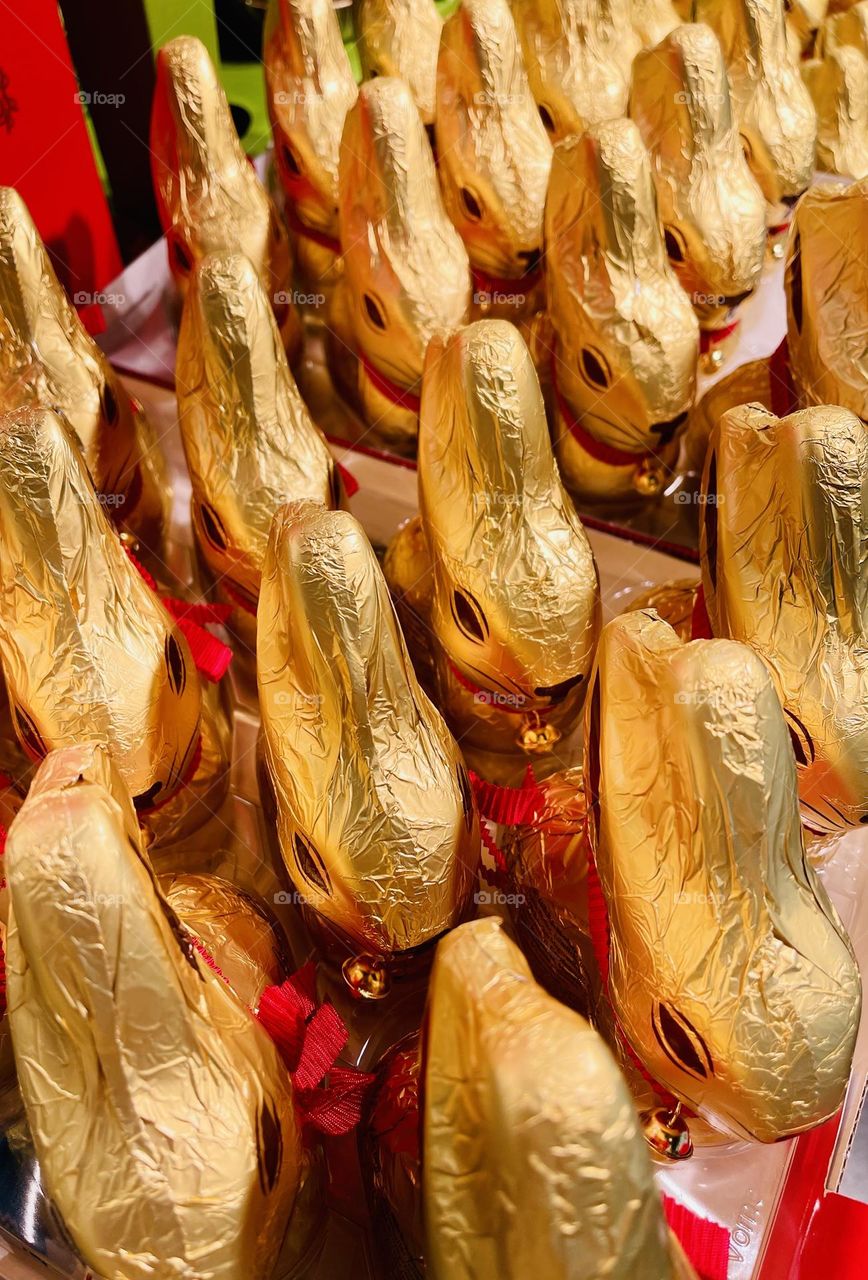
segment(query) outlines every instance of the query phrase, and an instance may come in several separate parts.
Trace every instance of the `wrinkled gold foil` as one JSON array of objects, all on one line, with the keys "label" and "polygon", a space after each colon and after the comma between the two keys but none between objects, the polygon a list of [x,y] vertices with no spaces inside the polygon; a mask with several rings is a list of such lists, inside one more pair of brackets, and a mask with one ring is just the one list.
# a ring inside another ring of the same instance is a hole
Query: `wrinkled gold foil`
[{"label": "wrinkled gold foil", "polygon": [[[611,621],[602,633],[586,719],[585,789],[591,841],[610,926],[608,995],[624,1036],[650,1076],[710,1123],[728,1132],[767,1143],[809,1129],[838,1112],[847,1082],[861,1005],[860,975],[843,927],[805,856],[794,763],[787,724],[768,671],[754,650],[729,640],[698,640],[686,645],[654,613],[628,613]],[[745,493],[759,494],[742,466],[738,483]],[[770,541],[778,528],[764,511]]]},{"label": "wrinkled gold foil", "polygon": [[285,347],[290,354],[297,349],[301,338],[300,322],[292,300],[292,261],[286,232],[273,204],[241,147],[225,94],[204,45],[193,36],[179,36],[162,47],[156,57],[156,81],[151,120],[152,173],[157,205],[168,248],[169,264],[180,292],[185,295],[192,266],[207,253],[226,251],[242,252],[251,260],[276,311]]},{"label": "wrinkled gold foil", "polygon": [[358,50],[365,80],[380,77],[399,77],[407,83],[424,124],[432,125],[435,117],[436,73],[438,52],[443,23],[432,0],[361,0],[356,16]]},{"label": "wrinkled gold foil", "polygon": [[385,957],[426,943],[462,918],[475,885],[480,836],[469,783],[460,752],[440,716],[417,683],[380,568],[364,532],[352,516],[307,502],[283,507],[275,517],[264,565],[258,622],[257,670],[266,759],[276,795],[278,832],[283,857],[299,895],[360,947]]},{"label": "wrinkled gold foil", "polygon": [[859,178],[868,177],[868,57],[856,48],[844,46],[829,49],[823,59],[806,63],[802,72],[816,109],[818,122],[817,145],[817,165],[823,170]]},{"label": "wrinkled gold foil", "polygon": [[483,319],[430,346],[426,363],[419,444],[419,500],[424,549],[418,546],[413,524],[399,531],[387,555],[386,574],[399,605],[414,658],[433,660],[436,699],[454,733],[480,772],[506,780],[501,770],[522,772],[530,760],[544,771],[556,743],[559,751],[577,726],[600,623],[600,601],[596,568],[585,532],[561,481],[552,452],[538,380],[529,351],[517,329],[504,321]]},{"label": "wrinkled gold foil", "polygon": [[698,584],[694,579],[682,579],[656,585],[631,601],[625,612],[653,611],[674,630],[679,639],[686,641],[691,640],[693,611],[696,603]]},{"label": "wrinkled gold foil", "polygon": [[324,438],[312,420],[290,371],[271,308],[251,263],[244,255],[227,252],[202,258],[191,275],[178,343],[176,382],[181,433],[193,491],[192,526],[206,562],[231,602],[239,608],[238,624],[253,629],[264,554],[274,512],[285,501],[306,498],[336,506],[341,500],[340,478]]},{"label": "wrinkled gold foil", "polygon": [[584,1019],[545,993],[535,982],[523,956],[495,918],[463,924],[439,943],[432,975],[424,1045],[423,1134],[423,1193],[428,1246],[428,1274],[435,1280],[524,1280],[532,1275],[551,1280],[669,1280],[694,1274],[667,1232],[649,1158],[629,1092],[604,1042]]},{"label": "wrinkled gold foil", "polygon": [[23,200],[13,188],[0,188],[0,412],[43,406],[62,412],[77,434],[97,490],[109,516],[141,538],[153,550],[158,550],[170,494],[159,449],[154,443],[142,411],[123,388],[105,356],[86,331],[58,281],[47,252]]},{"label": "wrinkled gold foil", "polygon": [[783,0],[729,0],[725,5],[718,0],[694,0],[693,22],[709,24],[718,36],[728,71],[734,113],[748,162],[767,202],[767,223],[772,228],[785,221],[790,205],[810,184],[814,170],[817,121],[811,98],[801,78],[797,56],[788,45]]},{"label": "wrinkled gold foil", "polygon": [[[346,271],[337,288],[330,323],[340,347],[332,367],[339,377],[348,353],[359,351],[363,358],[344,379],[356,382],[365,417],[378,434],[412,447],[418,430],[418,410],[394,400],[402,390],[418,395],[425,351],[432,336],[464,324],[469,317],[471,285],[467,253],[444,208],[430,146],[417,110],[405,82],[385,76],[363,85],[355,105],[348,113],[342,138],[339,178],[340,233]],[[365,367],[365,361],[397,389],[385,395]]]},{"label": "wrinkled gold foil", "polygon": [[864,424],[843,408],[817,407],[779,419],[756,404],[727,411],[711,436],[704,480],[706,499],[701,534],[706,605],[713,632],[750,644],[769,666],[785,711],[796,759],[804,820],[814,830],[838,830],[868,820],[868,569],[868,435]]},{"label": "wrinkled gold foil", "polygon": [[669,259],[694,306],[703,329],[713,331],[727,323],[733,308],[757,286],[763,266],[766,242],[764,198],[745,161],[734,115],[726,68],[716,36],[706,25],[687,24],[677,28],[656,47],[640,54],[635,62],[629,109],[651,154],[659,208]]},{"label": "wrinkled gold foil", "polygon": [[149,1276],[195,1276],[197,1280],[262,1280],[270,1274],[299,1186],[304,1162],[288,1076],[270,1039],[225,983],[200,959],[160,891],[141,847],[129,794],[102,747],[84,744],[53,753],[44,763],[9,835],[5,859],[10,891],[7,970],[9,1010],[19,1082],[45,1185],[82,1257],[100,1275],[134,1280]]},{"label": "wrinkled gold foil", "polygon": [[632,25],[639,37],[644,48],[654,47],[679,25],[683,20],[671,0],[631,0],[630,8]]},{"label": "wrinkled gold foil", "polygon": [[830,14],[819,30],[817,41],[817,57],[822,58],[829,49],[845,46],[855,47],[868,58],[868,0],[860,0],[842,12]]},{"label": "wrinkled gold foil", "polygon": [[338,166],[340,139],[346,113],[357,98],[357,88],[331,0],[271,0],[265,25],[263,50],[268,106],[273,130],[276,162],[286,196],[301,227],[296,236],[296,255],[309,276],[319,277],[335,265],[335,252],[304,232],[304,228],[336,240],[338,236]]},{"label": "wrinkled gold foil", "polygon": [[[446,209],[461,234],[473,267],[491,276],[517,281],[514,290],[499,282],[499,292],[516,297],[522,288],[519,278],[538,267],[542,242],[544,206],[553,150],[531,93],[508,0],[465,0],[444,26],[438,63],[436,131],[440,181]],[[516,319],[531,308],[513,301],[499,308],[506,318]]]},{"label": "wrinkled gold foil", "polygon": [[[545,214],[547,306],[556,337],[552,365],[557,390],[553,439],[562,474],[569,488],[589,499],[635,498],[648,463],[663,472],[676,461],[677,439],[694,396],[698,350],[698,325],[690,304],[668,262],[661,233],[649,158],[635,124],[624,119],[603,124],[556,146]],[[593,440],[622,454],[620,462],[593,455],[565,418],[565,408]]]},{"label": "wrinkled gold foil", "polygon": [[529,82],[542,119],[554,142],[603,122],[623,115],[629,92],[632,61],[642,42],[631,25],[630,0],[512,0],[512,11],[522,45]]}]

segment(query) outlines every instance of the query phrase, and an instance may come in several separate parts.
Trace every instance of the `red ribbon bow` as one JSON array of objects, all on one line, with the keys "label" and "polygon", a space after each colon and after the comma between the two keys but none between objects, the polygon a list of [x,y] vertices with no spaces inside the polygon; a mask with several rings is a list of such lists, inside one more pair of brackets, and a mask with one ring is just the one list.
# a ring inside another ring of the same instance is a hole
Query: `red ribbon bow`
[{"label": "red ribbon bow", "polygon": [[129,559],[147,585],[155,592],[163,605],[178,624],[188,643],[195,664],[200,673],[211,682],[217,682],[225,675],[232,658],[232,649],[205,629],[207,624],[223,624],[231,617],[232,607],[226,604],[194,603],[159,593],[156,581],[153,576],[129,549],[125,547]]}]

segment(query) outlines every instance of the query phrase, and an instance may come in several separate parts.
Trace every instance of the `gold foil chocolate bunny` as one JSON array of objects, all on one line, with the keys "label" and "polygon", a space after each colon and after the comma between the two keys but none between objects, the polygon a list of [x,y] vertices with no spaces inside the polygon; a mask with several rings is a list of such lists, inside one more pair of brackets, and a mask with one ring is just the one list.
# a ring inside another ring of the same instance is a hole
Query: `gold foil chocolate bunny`
[{"label": "gold foil chocolate bunny", "polygon": [[268,102],[274,138],[276,163],[286,198],[287,217],[293,231],[298,265],[309,280],[316,283],[333,276],[340,253],[338,237],[338,166],[340,139],[346,113],[357,98],[357,88],[342,40],[335,9],[329,0],[271,0],[265,25],[263,52]]},{"label": "gold foil chocolate bunny", "polygon": [[25,407],[47,406],[62,412],[77,434],[102,503],[113,520],[141,538],[154,551],[158,552],[168,495],[159,449],[141,410],[123,388],[105,356],[86,331],[58,281],[47,252],[23,200],[13,188],[0,188],[0,413]]},{"label": "gold foil chocolate bunny", "polygon": [[179,338],[176,377],[181,432],[193,489],[192,520],[199,547],[221,590],[236,607],[236,624],[246,639],[252,639],[263,559],[274,512],[283,502],[303,498],[339,506],[342,492],[339,475],[324,438],[311,419],[288,366],[274,317],[252,264],[241,254],[227,252],[204,257],[191,274]]},{"label": "gold foil chocolate bunny", "polygon": [[746,158],[767,202],[766,221],[772,238],[785,230],[792,206],[811,182],[814,167],[817,121],[813,103],[800,75],[798,61],[787,42],[784,0],[735,0],[722,5],[718,0],[694,0],[693,21],[710,25],[719,38],[729,77],[733,107]]},{"label": "gold foil chocolate bunny", "polygon": [[[838,1112],[848,1078],[861,1004],[860,975],[843,927],[805,856],[793,755],[783,712],[767,667],[750,647],[727,640],[699,640],[685,644],[654,613],[630,613],[614,619],[602,632],[586,719],[585,782],[592,864],[605,917],[596,934],[599,965],[625,1065],[636,1059],[660,1096],[664,1117],[679,1101],[724,1131],[767,1143],[809,1129]],[[766,520],[767,537],[775,538],[775,522]],[[743,470],[738,484],[750,488]]]},{"label": "gold foil chocolate bunny", "polygon": [[432,662],[435,699],[478,772],[499,781],[519,781],[529,761],[546,773],[575,759],[575,735],[599,627],[600,607],[596,568],[585,532],[560,479],[550,443],[541,393],[530,353],[517,329],[505,321],[484,319],[431,344],[426,362],[419,446],[419,517],[400,530],[387,552],[385,570],[420,667]]},{"label": "gold foil chocolate bunny", "polygon": [[[444,208],[430,146],[407,84],[395,78],[382,77],[364,84],[346,120],[342,138],[339,177],[341,238],[345,270],[334,296],[331,323],[336,340],[341,343],[332,361],[332,370],[347,383],[354,383],[370,429],[405,450],[413,450],[418,429],[419,389],[425,351],[432,336],[464,324],[469,317],[471,282],[467,253]],[[349,373],[341,374],[341,360],[349,350],[359,357]]]},{"label": "gold foil chocolate bunny", "polygon": [[671,0],[631,0],[630,7],[632,24],[644,48],[654,47],[683,21]]},{"label": "gold foil chocolate bunny", "polygon": [[184,295],[192,268],[207,252],[242,251],[253,263],[272,302],[287,352],[292,356],[301,341],[300,323],[292,301],[292,263],[288,239],[275,207],[243,151],[231,117],[226,97],[204,45],[194,37],[181,35],[160,48],[156,60],[156,83],[152,110],[150,142],[154,191],[168,249],[169,263],[179,291]]},{"label": "gold foil chocolate bunny", "polygon": [[822,58],[805,63],[802,73],[817,111],[817,163],[819,168],[826,171],[861,178],[868,176],[868,57],[857,48],[844,45],[829,47]]},{"label": "gold foil chocolate bunny", "polygon": [[780,418],[756,405],[746,405],[725,413],[711,437],[706,465],[701,536],[705,601],[712,632],[751,644],[770,669],[784,709],[796,757],[804,820],[814,830],[829,831],[868,821],[868,577],[868,434],[864,423],[843,408],[820,406]]},{"label": "gold foil chocolate bunny", "polygon": [[587,500],[623,499],[658,493],[678,453],[677,439],[693,399],[698,355],[698,326],[693,310],[667,259],[659,224],[650,161],[636,125],[622,117],[559,144],[555,149],[545,215],[547,306],[553,332],[551,369],[555,450],[566,485]]},{"label": "gold foil chocolate bunny", "polygon": [[444,26],[438,63],[436,131],[440,181],[446,208],[466,244],[474,278],[474,302],[482,312],[517,321],[543,306],[540,267],[544,207],[553,150],[531,94],[508,0],[465,0]]},{"label": "gold foil chocolate bunny", "polygon": [[226,767],[217,721],[204,712],[198,675],[184,634],[128,558],[95,493],[75,437],[61,419],[50,410],[21,410],[0,416],[0,654],[17,735],[32,759],[85,738],[98,738],[108,745],[139,812],[164,834],[204,819],[225,791]]},{"label": "gold foil chocolate bunny", "polygon": [[9,834],[5,862],[10,898],[7,968],[9,1012],[20,1087],[45,1187],[82,1259],[100,1275],[135,1280],[146,1275],[213,1280],[263,1280],[270,1274],[306,1167],[289,1078],[269,1037],[220,976],[202,959],[158,888],[142,848],[130,795],[103,747],[87,743],[54,752],[46,759]]},{"label": "gold foil chocolate bunny", "polygon": [[277,825],[282,855],[299,893],[355,949],[383,958],[424,945],[463,918],[475,881],[480,839],[469,781],[458,748],[440,716],[417,683],[380,568],[364,532],[352,516],[309,502],[284,506],[275,517],[264,565],[259,611],[257,666],[266,759],[277,798]]},{"label": "gold foil chocolate bunny", "polygon": [[731,105],[726,69],[715,34],[706,25],[688,24],[676,28],[655,48],[642,52],[636,57],[629,109],[651,154],[660,217],[668,256],[699,317],[704,351],[711,352],[734,327],[732,310],[757,287],[763,264],[766,240],[764,198],[745,161]]},{"label": "gold foil chocolate bunny", "polygon": [[400,78],[407,83],[424,124],[429,127],[434,124],[437,60],[443,22],[432,0],[362,0],[356,13],[358,48],[364,78],[368,80],[383,76]]},{"label": "gold foil chocolate bunny", "polygon": [[631,24],[630,0],[513,0],[512,11],[523,49],[528,78],[542,121],[554,142],[624,114],[629,92],[632,61],[642,42]]}]

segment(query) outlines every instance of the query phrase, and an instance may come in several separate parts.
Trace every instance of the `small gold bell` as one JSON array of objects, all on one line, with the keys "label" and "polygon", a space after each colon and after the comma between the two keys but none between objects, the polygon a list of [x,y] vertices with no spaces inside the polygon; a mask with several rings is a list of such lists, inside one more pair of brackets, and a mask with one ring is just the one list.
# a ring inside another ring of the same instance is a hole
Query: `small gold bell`
[{"label": "small gold bell", "polygon": [[681,1102],[672,1109],[660,1106],[642,1113],[640,1117],[646,1142],[655,1153],[669,1160],[677,1161],[686,1160],[692,1156],[694,1148],[687,1123],[681,1114]]},{"label": "small gold bell", "polygon": [[769,245],[771,256],[776,260],[782,260],[785,254],[787,237],[785,235],[772,240]]},{"label": "small gold bell", "polygon": [[383,963],[375,957],[367,954],[350,957],[344,961],[342,968],[343,977],[354,997],[367,1000],[376,1000],[384,998],[390,990],[391,982],[387,971]]},{"label": "small gold bell", "polygon": [[656,496],[664,488],[664,471],[660,464],[649,458],[643,460],[636,468],[633,479],[633,485],[637,492],[646,497]]},{"label": "small gold bell", "polygon": [[561,733],[555,726],[542,720],[539,714],[535,712],[528,712],[522,719],[516,739],[517,744],[526,752],[537,754],[544,754],[550,751],[561,738]]},{"label": "small gold bell", "polygon": [[700,363],[701,371],[706,374],[713,374],[720,368],[724,360],[724,353],[720,345],[714,345],[700,356]]}]

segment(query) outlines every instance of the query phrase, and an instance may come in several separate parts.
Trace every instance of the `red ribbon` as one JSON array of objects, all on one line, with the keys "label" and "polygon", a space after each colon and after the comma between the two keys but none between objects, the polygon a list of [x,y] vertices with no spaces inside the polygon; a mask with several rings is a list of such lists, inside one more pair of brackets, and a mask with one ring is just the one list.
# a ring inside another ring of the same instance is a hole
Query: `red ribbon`
[{"label": "red ribbon", "polygon": [[738,328],[740,321],[737,317],[722,328],[711,330],[700,330],[700,353],[705,354],[710,350],[728,337]]},{"label": "red ribbon", "polygon": [[663,1207],[667,1223],[677,1238],[701,1280],[727,1280],[729,1259],[730,1234],[726,1227],[699,1216],[671,1197],[663,1195]]},{"label": "red ribbon", "polygon": [[353,497],[358,491],[360,487],[360,483],[353,473],[347,469],[344,465],[338,462],[337,466],[344,488],[347,498]]},{"label": "red ribbon", "polygon": [[788,348],[788,340],[786,335],[778,347],[769,358],[769,380],[772,412],[778,417],[785,417],[797,410],[798,402],[791,372]]},{"label": "red ribbon", "polygon": [[376,369],[361,349],[358,354],[362,366],[375,389],[392,403],[397,405],[413,413],[418,414],[421,406],[421,398],[413,392],[396,384]]},{"label": "red ribbon", "polygon": [[473,683],[469,678],[464,675],[452,661],[448,660],[449,667],[457,682],[467,691],[473,694],[474,698],[481,694],[483,700],[497,710],[509,714],[525,714],[524,707],[511,707],[494,701],[488,702],[492,695],[481,687]]},{"label": "red ribbon", "polygon": [[556,368],[557,362],[557,352],[556,347],[552,354],[551,365],[551,379],[558,411],[571,435],[592,458],[607,465],[617,467],[626,466],[635,467],[646,459],[655,456],[651,453],[633,453],[621,450],[611,445],[598,440],[585,429],[564,398],[558,385]]},{"label": "red ribbon", "polygon": [[302,221],[291,204],[287,204],[285,210],[286,220],[290,228],[295,234],[308,240],[330,251],[338,257],[341,253],[341,246],[339,240],[320,230],[311,227]]},{"label": "red ribbon", "polygon": [[129,548],[125,548],[129,559],[145,582],[158,596],[161,602],[179,626],[188,643],[197,669],[210,681],[217,682],[225,675],[232,658],[232,649],[205,629],[207,624],[223,624],[230,616],[233,608],[229,605],[205,603],[191,603],[175,597],[160,594],[154,577],[137,559]]},{"label": "red ribbon", "polygon": [[[473,771],[468,771],[477,807],[481,818],[503,825],[534,825],[544,805],[544,796],[535,778],[532,765],[528,764],[522,785],[516,788],[502,786],[483,779]],[[496,885],[507,886],[512,881],[505,855],[489,832],[484,821],[480,823],[480,836],[495,865],[495,873],[490,877]]]},{"label": "red ribbon", "polygon": [[491,295],[495,293],[517,294],[528,293],[537,285],[541,275],[541,267],[536,269],[521,276],[512,278],[491,276],[477,267],[472,267],[471,270],[474,292]]}]

